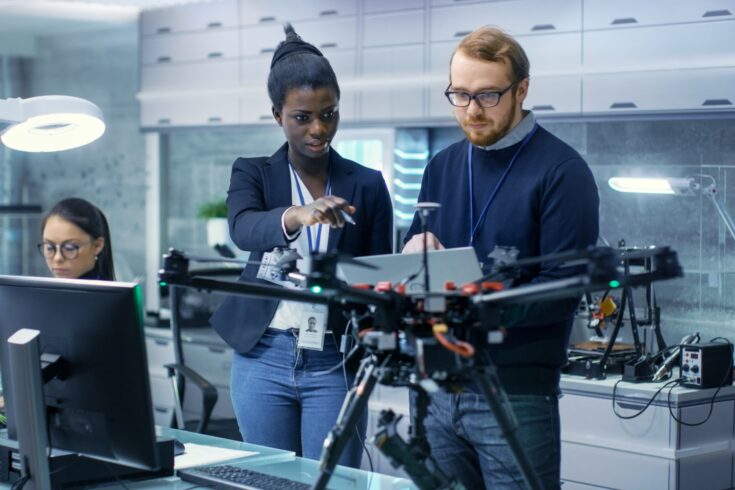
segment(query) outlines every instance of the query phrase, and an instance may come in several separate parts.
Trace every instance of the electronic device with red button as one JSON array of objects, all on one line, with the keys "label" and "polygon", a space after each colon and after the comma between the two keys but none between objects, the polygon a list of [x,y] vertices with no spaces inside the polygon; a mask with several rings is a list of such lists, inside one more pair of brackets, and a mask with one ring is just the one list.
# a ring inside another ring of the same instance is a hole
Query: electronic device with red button
[{"label": "electronic device with red button", "polygon": [[683,346],[681,352],[681,386],[693,388],[715,388],[733,383],[733,344],[714,342],[705,344],[696,344]]}]

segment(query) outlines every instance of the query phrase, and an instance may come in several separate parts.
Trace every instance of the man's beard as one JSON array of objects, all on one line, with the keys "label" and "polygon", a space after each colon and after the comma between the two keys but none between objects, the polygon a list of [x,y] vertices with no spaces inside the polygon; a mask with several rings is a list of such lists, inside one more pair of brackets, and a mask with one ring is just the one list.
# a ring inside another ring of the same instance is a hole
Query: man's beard
[{"label": "man's beard", "polygon": [[[473,145],[481,147],[489,146],[497,142],[511,130],[513,123],[515,111],[514,110],[507,113],[505,117],[497,122],[495,126],[489,129],[488,133],[486,128],[482,133],[477,133],[468,128],[471,124],[482,123],[488,122],[484,117],[479,118],[473,118],[465,117],[461,123],[462,128],[467,138]],[[513,96],[512,107],[515,107],[515,96]]]}]

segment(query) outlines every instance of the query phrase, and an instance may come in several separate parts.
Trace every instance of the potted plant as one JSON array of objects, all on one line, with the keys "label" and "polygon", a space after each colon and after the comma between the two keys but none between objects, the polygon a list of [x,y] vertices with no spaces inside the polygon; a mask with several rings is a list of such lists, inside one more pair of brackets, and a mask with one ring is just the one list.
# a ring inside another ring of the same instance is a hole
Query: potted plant
[{"label": "potted plant", "polygon": [[[198,209],[197,216],[206,220],[207,226],[207,242],[210,247],[223,244],[231,247],[235,247],[230,240],[227,219],[227,206],[224,198],[201,203]],[[233,248],[233,252],[237,249]]]}]

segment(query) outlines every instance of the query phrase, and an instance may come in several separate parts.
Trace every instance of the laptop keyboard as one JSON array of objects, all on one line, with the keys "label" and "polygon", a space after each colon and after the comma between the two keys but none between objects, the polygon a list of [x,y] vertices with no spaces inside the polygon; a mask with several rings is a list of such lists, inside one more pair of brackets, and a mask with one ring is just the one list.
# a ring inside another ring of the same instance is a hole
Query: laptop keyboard
[{"label": "laptop keyboard", "polygon": [[183,480],[205,486],[210,486],[214,488],[231,489],[266,490],[311,490],[311,485],[281,477],[266,474],[229,465],[218,465],[181,470],[177,471],[179,477]]}]

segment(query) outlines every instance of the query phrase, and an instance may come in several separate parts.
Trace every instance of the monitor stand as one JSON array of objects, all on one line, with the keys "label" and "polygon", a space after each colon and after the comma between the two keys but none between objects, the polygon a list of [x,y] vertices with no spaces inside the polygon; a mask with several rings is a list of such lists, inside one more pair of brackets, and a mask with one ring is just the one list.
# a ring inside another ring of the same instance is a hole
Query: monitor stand
[{"label": "monitor stand", "polygon": [[[12,387],[25,387],[13,392],[14,411],[12,415],[16,424],[17,440],[11,439],[6,435],[0,439],[0,479],[9,478],[3,481],[14,482],[23,477],[27,478],[23,485],[30,490],[45,490],[67,488],[121,479],[152,478],[173,475],[174,443],[172,439],[158,440],[156,447],[159,454],[159,470],[143,470],[105,462],[65,451],[54,450],[48,455],[49,446],[45,406],[43,395],[44,372],[41,367],[39,330],[21,329],[8,338],[8,352],[10,363],[14,368],[11,373]],[[50,377],[60,364],[58,360],[47,368]]]},{"label": "monitor stand", "polygon": [[[118,479],[125,481],[151,479],[174,475],[174,440],[161,438],[157,442],[157,449],[160,466],[160,470],[152,471],[129,467],[113,463],[108,463],[66,451],[54,449],[49,460],[51,488],[57,490],[114,482]],[[0,483],[11,483],[20,478],[21,472],[17,442],[6,438],[7,434],[0,434]]]}]

